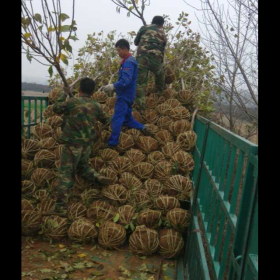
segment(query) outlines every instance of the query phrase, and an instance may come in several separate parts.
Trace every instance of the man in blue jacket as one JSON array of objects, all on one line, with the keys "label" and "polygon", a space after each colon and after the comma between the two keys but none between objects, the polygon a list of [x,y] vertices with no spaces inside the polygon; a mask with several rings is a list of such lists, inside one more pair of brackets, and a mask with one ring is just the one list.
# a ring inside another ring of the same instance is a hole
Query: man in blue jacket
[{"label": "man in blue jacket", "polygon": [[124,39],[120,39],[120,40],[116,42],[115,47],[119,55],[122,59],[118,75],[118,80],[114,84],[110,84],[102,88],[108,95],[115,90],[117,97],[114,110],[114,114],[112,118],[111,123],[112,132],[110,137],[108,141],[108,145],[112,147],[116,147],[119,142],[119,136],[123,125],[132,128],[138,129],[142,131],[144,135],[150,135],[150,133],[146,127],[142,124],[138,122],[133,118],[132,113],[132,108],[135,97],[136,89],[136,85],[138,73],[138,67],[136,59],[132,55],[129,51],[130,50],[130,46],[128,41]]}]

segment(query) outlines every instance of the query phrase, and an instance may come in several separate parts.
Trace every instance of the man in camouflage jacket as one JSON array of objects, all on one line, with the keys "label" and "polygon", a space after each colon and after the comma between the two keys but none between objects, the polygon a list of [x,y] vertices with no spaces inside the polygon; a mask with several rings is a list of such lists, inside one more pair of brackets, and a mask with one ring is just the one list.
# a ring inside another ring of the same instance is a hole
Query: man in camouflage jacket
[{"label": "man in camouflage jacket", "polygon": [[94,91],[95,83],[91,78],[83,78],[80,83],[79,96],[78,98],[73,97],[66,99],[66,94],[64,93],[59,97],[53,107],[53,111],[58,114],[63,114],[62,134],[60,139],[64,144],[62,151],[61,161],[58,178],[58,194],[55,211],[54,212],[63,216],[65,215],[68,201],[68,197],[74,185],[73,175],[76,174],[93,183],[100,183],[105,185],[111,183],[110,179],[100,175],[93,169],[89,165],[88,161],[92,150],[92,145],[97,139],[96,129],[97,121],[99,121],[104,124],[107,124],[110,120],[102,110],[100,104],[94,101],[91,97]]},{"label": "man in camouflage jacket", "polygon": [[137,47],[138,45],[136,60],[137,58],[139,72],[138,73],[137,87],[135,100],[135,104],[136,108],[140,110],[145,109],[145,94],[148,78],[148,71],[151,71],[155,76],[155,82],[157,93],[158,95],[162,95],[165,88],[165,80],[163,64],[164,56],[164,52],[167,41],[167,39],[163,29],[164,18],[160,16],[155,16],[152,21],[151,25],[141,27],[136,36],[134,43]]}]

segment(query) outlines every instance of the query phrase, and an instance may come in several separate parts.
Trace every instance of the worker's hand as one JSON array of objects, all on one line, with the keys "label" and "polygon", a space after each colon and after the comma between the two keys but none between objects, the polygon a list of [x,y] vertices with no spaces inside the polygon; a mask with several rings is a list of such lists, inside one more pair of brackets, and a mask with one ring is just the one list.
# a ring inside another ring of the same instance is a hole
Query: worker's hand
[{"label": "worker's hand", "polygon": [[111,84],[104,86],[102,89],[103,91],[109,95],[114,91],[114,85],[112,84]]}]

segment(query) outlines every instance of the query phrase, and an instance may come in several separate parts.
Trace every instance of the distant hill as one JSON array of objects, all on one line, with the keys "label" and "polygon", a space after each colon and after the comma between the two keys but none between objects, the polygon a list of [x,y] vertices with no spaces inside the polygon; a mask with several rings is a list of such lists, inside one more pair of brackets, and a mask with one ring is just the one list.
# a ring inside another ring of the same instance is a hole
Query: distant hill
[{"label": "distant hill", "polygon": [[47,93],[51,91],[52,88],[48,86],[40,84],[32,83],[30,83],[22,82],[22,91],[30,91],[43,92]]}]

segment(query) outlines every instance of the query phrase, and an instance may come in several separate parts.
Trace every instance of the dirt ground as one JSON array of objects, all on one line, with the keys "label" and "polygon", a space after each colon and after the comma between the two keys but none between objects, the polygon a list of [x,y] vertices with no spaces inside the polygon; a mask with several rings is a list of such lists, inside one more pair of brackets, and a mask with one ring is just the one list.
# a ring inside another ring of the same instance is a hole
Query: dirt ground
[{"label": "dirt ground", "polygon": [[[159,254],[155,254],[151,256],[141,257],[133,254],[129,252],[128,245],[125,245],[118,250],[105,250],[94,244],[84,245],[72,243],[69,241],[58,242],[52,244],[39,238],[22,237],[22,280],[56,280],[69,279],[90,280],[94,279],[105,280],[124,280],[128,279],[151,280],[167,280],[176,279],[176,260],[163,260]],[[160,276],[158,275],[160,270]]]}]

